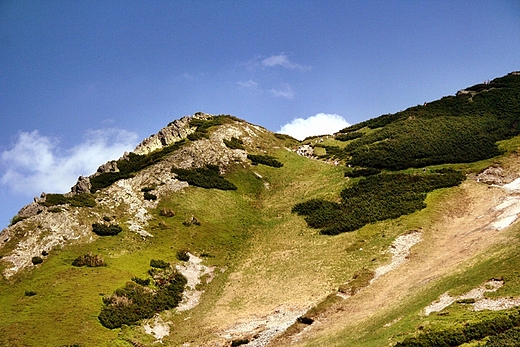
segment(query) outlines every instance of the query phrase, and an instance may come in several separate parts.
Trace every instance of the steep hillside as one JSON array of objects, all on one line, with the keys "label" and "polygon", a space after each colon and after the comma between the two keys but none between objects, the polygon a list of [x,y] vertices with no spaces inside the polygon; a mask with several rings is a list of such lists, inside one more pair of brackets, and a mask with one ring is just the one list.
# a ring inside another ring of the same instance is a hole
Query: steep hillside
[{"label": "steep hillside", "polygon": [[172,122],[119,159],[106,163],[89,177],[81,177],[68,194],[44,194],[19,212],[0,236],[0,307],[0,346],[150,346],[160,342],[167,346],[413,346],[465,345],[501,346],[520,337],[520,275],[519,230],[515,222],[520,211],[520,127],[520,74],[512,73],[486,84],[473,86],[450,97],[354,125],[333,135],[306,139],[303,143],[228,115],[195,114]]}]

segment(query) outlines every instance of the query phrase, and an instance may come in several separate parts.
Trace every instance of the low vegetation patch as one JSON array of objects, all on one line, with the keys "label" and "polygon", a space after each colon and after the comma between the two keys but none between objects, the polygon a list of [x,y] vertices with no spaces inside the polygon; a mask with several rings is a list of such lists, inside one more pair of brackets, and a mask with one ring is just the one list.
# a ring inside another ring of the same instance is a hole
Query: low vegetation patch
[{"label": "low vegetation patch", "polygon": [[72,264],[73,266],[80,267],[84,266],[91,267],[102,267],[106,266],[106,264],[103,258],[99,255],[94,255],[90,252],[86,254],[81,256],[80,256],[73,261]]},{"label": "low vegetation patch", "polygon": [[119,172],[108,172],[102,173],[96,176],[90,177],[91,189],[91,193],[94,193],[98,190],[107,187],[121,179],[131,178],[135,173],[160,161],[166,156],[182,147],[188,141],[182,140],[171,145],[145,155],[139,155],[134,153],[130,153],[124,158],[120,159],[116,162]]},{"label": "low vegetation patch", "polygon": [[343,141],[350,141],[358,138],[363,136],[364,134],[360,132],[352,132],[348,133],[338,133],[335,137],[336,140]]},{"label": "low vegetation patch", "polygon": [[42,258],[38,256],[34,256],[36,257],[32,257],[31,261],[33,265],[37,265],[43,263],[43,258]]},{"label": "low vegetation patch", "polygon": [[291,211],[303,216],[310,227],[320,229],[322,234],[334,235],[355,230],[360,228],[367,224],[388,219],[396,218],[422,209],[426,206],[424,202],[427,193],[439,188],[455,186],[461,183],[465,176],[459,172],[451,170],[442,170],[429,174],[382,174],[368,177],[361,180],[351,187],[344,189],[341,193],[341,202],[337,203],[320,199],[314,199],[295,205]]},{"label": "low vegetation patch", "polygon": [[157,196],[156,195],[149,192],[144,192],[144,195],[143,196],[145,200],[147,200],[152,201],[157,200]]},{"label": "low vegetation patch", "polygon": [[237,188],[234,184],[228,181],[220,174],[220,170],[218,166],[214,165],[208,165],[202,168],[184,169],[174,167],[171,171],[176,174],[176,178],[179,180],[188,182],[188,184],[199,187],[209,189],[232,190],[236,190]]},{"label": "low vegetation patch", "polygon": [[16,215],[11,219],[9,226],[12,226],[21,221],[25,219],[27,219],[27,217],[23,217]]},{"label": "low vegetation patch", "polygon": [[380,169],[370,168],[355,168],[353,169],[347,170],[345,173],[345,177],[357,178],[358,177],[365,177],[379,174],[381,171]]},{"label": "low vegetation patch", "polygon": [[276,158],[269,155],[259,155],[249,154],[248,153],[247,158],[252,161],[252,164],[255,165],[261,164],[273,167],[278,168],[283,166],[283,163],[282,163],[276,159]]},{"label": "low vegetation patch", "polygon": [[190,120],[189,127],[197,127],[194,133],[188,135],[188,139],[191,141],[194,141],[209,137],[209,131],[211,127],[221,125],[226,123],[232,120],[237,120],[239,119],[228,115],[219,115],[215,116],[205,119],[207,120],[194,118]]},{"label": "low vegetation patch", "polygon": [[99,236],[113,236],[118,235],[121,231],[122,233],[122,229],[119,225],[113,224],[105,224],[96,223],[92,224],[92,231]]},{"label": "low vegetation patch", "polygon": [[182,261],[189,261],[190,258],[189,253],[187,250],[183,249],[177,252],[177,259],[181,260]]},{"label": "low vegetation patch", "polygon": [[153,268],[167,268],[171,265],[169,263],[162,260],[160,260],[152,259],[150,262],[150,266]]},{"label": "low vegetation patch", "polygon": [[74,207],[95,207],[96,203],[93,195],[86,193],[80,193],[82,194],[77,194],[69,196],[62,194],[45,194],[45,201],[39,204],[48,207],[59,205],[69,204]]},{"label": "low vegetation patch", "polygon": [[245,148],[241,139],[234,137],[232,137],[231,140],[224,139],[223,141],[226,146],[231,149],[239,149],[244,150]]},{"label": "low vegetation patch", "polygon": [[136,277],[133,278],[134,282],[129,282],[122,288],[116,290],[114,294],[103,298],[103,307],[98,317],[101,324],[107,328],[112,329],[121,327],[123,324],[128,325],[132,325],[137,323],[142,319],[151,318],[157,313],[174,308],[180,303],[187,280],[183,275],[170,267],[160,269],[155,268],[150,269],[149,273],[151,277],[150,283],[153,283],[153,287],[148,287],[149,284],[144,285],[137,283]]},{"label": "low vegetation patch", "polygon": [[[501,315],[488,319],[477,322],[469,322],[460,327],[442,330],[425,332],[415,337],[406,338],[403,342],[396,343],[395,347],[423,347],[446,346],[457,346],[474,341],[482,340],[487,337],[493,337],[483,346],[517,346],[516,344],[512,345],[505,344],[506,341],[520,336],[519,332],[520,320],[520,312],[516,311],[508,315]],[[517,342],[520,340],[512,340]]]}]

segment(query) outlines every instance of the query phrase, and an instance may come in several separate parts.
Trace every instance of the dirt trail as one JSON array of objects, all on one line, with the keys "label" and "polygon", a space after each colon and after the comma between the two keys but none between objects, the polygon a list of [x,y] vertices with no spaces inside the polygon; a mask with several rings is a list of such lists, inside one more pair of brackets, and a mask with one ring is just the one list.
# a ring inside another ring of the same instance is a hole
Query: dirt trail
[{"label": "dirt trail", "polygon": [[343,303],[340,311],[329,314],[316,321],[291,341],[283,341],[284,346],[290,343],[295,346],[305,345],[302,341],[325,334],[329,335],[369,319],[386,308],[394,307],[405,298],[419,293],[429,282],[451,273],[460,265],[468,261],[495,245],[506,241],[504,229],[516,220],[517,207],[520,202],[520,198],[515,190],[489,186],[469,180],[459,187],[458,196],[444,203],[442,217],[423,229],[423,241],[414,247],[408,260],[399,267],[380,277],[370,285]]}]

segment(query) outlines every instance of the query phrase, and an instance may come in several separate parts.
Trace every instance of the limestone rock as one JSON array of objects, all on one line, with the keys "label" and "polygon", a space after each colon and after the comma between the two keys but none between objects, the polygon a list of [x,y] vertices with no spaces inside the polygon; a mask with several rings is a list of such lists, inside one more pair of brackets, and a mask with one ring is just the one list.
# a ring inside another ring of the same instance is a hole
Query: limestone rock
[{"label": "limestone rock", "polygon": [[90,192],[91,186],[91,185],[89,177],[79,176],[77,183],[71,188],[71,193],[75,194],[88,193]]},{"label": "limestone rock", "polygon": [[17,214],[18,217],[25,218],[31,217],[36,215],[44,211],[45,209],[44,207],[40,205],[36,202],[33,202],[23,207]]}]

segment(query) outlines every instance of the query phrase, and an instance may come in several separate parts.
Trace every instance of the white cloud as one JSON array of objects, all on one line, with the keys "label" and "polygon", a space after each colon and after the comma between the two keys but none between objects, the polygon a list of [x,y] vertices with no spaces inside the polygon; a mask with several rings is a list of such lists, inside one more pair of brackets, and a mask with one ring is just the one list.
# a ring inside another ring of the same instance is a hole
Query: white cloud
[{"label": "white cloud", "polygon": [[280,133],[287,134],[299,140],[302,140],[309,136],[331,134],[336,132],[350,125],[344,118],[336,114],[331,114],[319,113],[306,119],[300,118],[296,118],[289,123],[282,126],[278,132]]},{"label": "white cloud", "polygon": [[290,60],[287,55],[282,53],[283,54],[273,55],[271,56],[262,60],[261,62],[262,66],[267,67],[273,67],[280,66],[289,69],[297,69],[304,70],[309,68],[299,64],[298,64]]},{"label": "white cloud", "polygon": [[270,89],[269,92],[270,93],[276,97],[287,98],[285,99],[290,99],[294,98],[295,93],[291,86],[288,84],[282,84],[281,88],[277,89]]},{"label": "white cloud", "polygon": [[95,172],[100,165],[110,160],[118,159],[126,151],[131,151],[137,143],[137,135],[131,132],[115,129],[104,129],[87,132],[84,137],[82,143],[72,148],[64,150],[60,148],[58,140],[42,135],[36,130],[32,132],[21,132],[12,148],[1,153],[0,160],[2,174],[0,182],[8,187],[14,192],[29,196],[33,196],[42,192],[66,193],[76,182],[77,178],[81,175],[87,176]]},{"label": "white cloud", "polygon": [[248,89],[257,89],[259,86],[260,85],[256,82],[250,79],[251,80],[249,80],[245,82],[238,82],[238,85],[243,88]]}]

